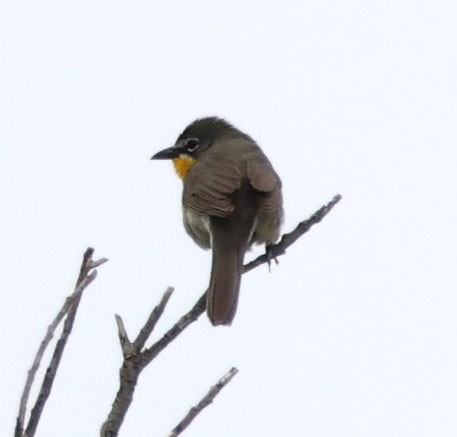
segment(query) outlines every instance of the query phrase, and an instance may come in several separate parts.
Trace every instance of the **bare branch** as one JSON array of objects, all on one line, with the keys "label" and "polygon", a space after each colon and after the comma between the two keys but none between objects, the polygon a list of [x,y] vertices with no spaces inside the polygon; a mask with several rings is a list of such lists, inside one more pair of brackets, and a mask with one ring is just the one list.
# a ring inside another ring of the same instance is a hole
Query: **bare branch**
[{"label": "bare branch", "polygon": [[[145,366],[151,361],[191,323],[198,319],[201,314],[206,310],[206,291],[199,299],[192,309],[181,318],[170,330],[165,333],[163,337],[154,344],[148,349],[144,351],[145,361]],[[286,253],[286,249],[294,243],[299,238],[303,235],[315,224],[321,221],[341,199],[341,195],[336,195],[328,204],[323,206],[308,219],[299,223],[297,227],[289,233],[284,235],[278,243],[270,247],[270,256],[277,257]],[[269,258],[268,254],[262,254],[257,258],[244,266],[244,273],[245,273],[263,264],[268,262]]]},{"label": "bare branch", "polygon": [[174,287],[168,287],[158,305],[154,309],[151,313],[148,319],[135,340],[134,344],[138,350],[141,350],[154,329],[156,324],[161,316],[174,290]]},{"label": "bare branch", "polygon": [[102,258],[100,259],[95,261],[91,261],[90,268],[93,269],[101,265],[102,264],[107,262],[109,260],[106,258]]},{"label": "bare branch", "polygon": [[129,356],[125,357],[120,370],[120,385],[111,409],[106,420],[101,427],[100,434],[101,437],[113,437],[118,435],[118,433],[128,409],[133,399],[133,394],[140,374],[142,369],[141,364],[142,356],[140,352]]},{"label": "bare branch", "polygon": [[280,241],[276,244],[269,247],[269,253],[260,256],[254,260],[244,265],[244,273],[245,273],[257,267],[262,264],[267,263],[273,258],[276,258],[286,253],[286,249],[293,244],[296,240],[302,236],[314,225],[320,222],[333,208],[343,197],[339,194],[334,196],[334,197],[330,202],[323,206],[309,218],[299,223],[295,229],[289,233],[283,235]]},{"label": "bare branch", "polygon": [[[56,373],[67,341],[72,329],[73,324],[82,294],[84,290],[96,277],[96,269],[91,272],[93,266],[97,266],[107,261],[105,258],[94,262],[92,259],[93,249],[89,247],[85,252],[76,284],[74,292],[66,299],[62,307],[55,318],[49,326],[45,336],[40,345],[28,374],[21,398],[18,417],[16,422],[15,437],[30,437],[34,436],[39,421],[44,407],[51,390]],[[26,411],[31,388],[44,353],[54,335],[55,331],[57,327],[65,316],[66,316],[62,333],[56,345],[36,402],[32,410],[25,432],[24,431]]]},{"label": "bare branch", "polygon": [[[206,291],[189,311],[180,318],[176,324],[151,346],[141,351],[147,339],[151,334],[166,305],[171,294],[170,288],[164,294],[159,304],[152,312],[133,344],[138,347],[134,348],[133,354],[125,357],[120,371],[120,386],[111,410],[106,421],[102,426],[100,433],[101,437],[116,437],[118,433],[128,409],[132,401],[136,384],[141,371],[152,361],[193,322],[197,320],[206,309]],[[244,266],[244,273],[266,263],[271,259],[285,254],[287,248],[303,235],[315,224],[321,221],[340,200],[342,196],[336,195],[329,203],[321,208],[308,219],[300,223],[292,232],[283,235],[282,239],[275,245],[271,246],[268,254],[264,254]]]},{"label": "bare branch", "polygon": [[135,349],[133,345],[130,341],[127,333],[122,319],[120,315],[115,314],[115,319],[117,324],[118,330],[118,334],[123,355],[126,358],[130,356],[135,353]]},{"label": "bare branch", "polygon": [[17,420],[16,433],[16,437],[20,437],[22,434],[23,426],[25,418],[27,404],[30,392],[32,386],[43,355],[46,349],[53,337],[56,329],[59,324],[68,311],[68,309],[73,301],[75,293],[74,292],[71,296],[67,297],[62,307],[54,319],[48,327],[47,332],[39,347],[32,365],[27,374],[27,378],[21,398],[19,412]]},{"label": "bare branch", "polygon": [[171,286],[164,293],[159,303],[151,312],[147,320],[133,343],[130,342],[121,317],[116,314],[116,319],[121,346],[124,358],[120,371],[120,385],[111,409],[106,420],[101,427],[100,434],[103,437],[112,437],[117,435],[126,413],[133,399],[133,395],[137,381],[142,370],[145,366],[144,352],[141,351],[145,343],[152,332],[164,310],[174,290]]},{"label": "bare branch", "polygon": [[213,386],[212,386],[208,392],[200,401],[197,405],[191,408],[187,414],[175,428],[171,432],[168,437],[176,437],[182,433],[186,429],[202,410],[211,404],[215,398],[219,393],[232,379],[238,372],[238,369],[233,367]]},{"label": "bare branch", "polygon": [[144,351],[144,367],[147,365],[163,350],[180,334],[192,323],[198,319],[201,314],[205,311],[206,305],[206,291],[199,299],[192,309],[179,319],[177,323],[163,335],[164,336],[149,348]]}]

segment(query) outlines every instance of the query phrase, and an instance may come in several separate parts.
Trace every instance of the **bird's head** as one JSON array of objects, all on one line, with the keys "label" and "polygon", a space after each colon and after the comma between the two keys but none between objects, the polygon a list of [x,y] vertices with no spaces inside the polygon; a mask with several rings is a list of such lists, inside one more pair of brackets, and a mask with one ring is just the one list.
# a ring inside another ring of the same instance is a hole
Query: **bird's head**
[{"label": "bird's head", "polygon": [[198,160],[214,143],[223,139],[228,138],[245,135],[226,121],[217,117],[207,117],[198,119],[186,127],[184,131],[180,134],[175,143],[172,147],[164,149],[153,155],[151,159],[171,159],[178,175],[181,179],[185,179],[189,171]]}]

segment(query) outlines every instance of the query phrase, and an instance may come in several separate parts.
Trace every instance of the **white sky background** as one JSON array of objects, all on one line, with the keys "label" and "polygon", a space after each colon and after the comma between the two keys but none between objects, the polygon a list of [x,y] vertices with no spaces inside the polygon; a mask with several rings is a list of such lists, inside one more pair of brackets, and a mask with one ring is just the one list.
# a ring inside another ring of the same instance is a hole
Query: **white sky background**
[{"label": "white sky background", "polygon": [[221,375],[235,364],[241,371],[184,435],[189,436],[457,436],[457,292],[456,275],[457,175],[457,3],[453,1],[386,1],[189,2],[51,1],[4,1],[0,9],[0,99],[1,259],[0,263],[2,372],[0,435],[12,435],[21,391],[27,371],[47,325],[73,286],[84,249],[90,245],[96,248],[95,257],[109,257],[94,284],[86,292],[51,395],[39,427],[38,436],[96,436],[116,393],[121,359],[113,315],[120,312],[132,337],[169,284],[177,289],[153,338],[157,338],[203,293],[209,279],[210,254],[197,248],[184,232],[180,215],[181,184],[168,162],[150,162],[153,153],[172,144],[179,133],[195,117],[218,114],[256,138],[283,179],[287,231],[339,192],[345,197],[332,213],[292,247],[271,274],[263,267],[243,277],[239,311],[231,329],[212,328],[205,317],[192,326],[144,372],[120,435],[127,436],[164,436]]}]

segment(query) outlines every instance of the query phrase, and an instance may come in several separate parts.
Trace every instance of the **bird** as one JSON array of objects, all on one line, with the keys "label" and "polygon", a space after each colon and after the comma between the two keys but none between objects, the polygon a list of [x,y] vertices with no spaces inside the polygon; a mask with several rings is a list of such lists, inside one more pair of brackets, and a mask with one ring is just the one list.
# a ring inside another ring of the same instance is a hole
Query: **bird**
[{"label": "bird", "polygon": [[281,180],[268,159],[256,142],[249,136],[222,118],[212,116],[197,119],[187,126],[179,136],[173,146],[162,150],[154,154],[151,159],[156,160],[172,160],[176,172],[183,182],[182,203],[182,211],[184,228],[197,245],[204,249],[212,249],[212,264],[206,300],[206,309],[209,320],[214,326],[231,324],[236,313],[245,254],[253,244],[265,244],[267,255],[271,246],[278,240],[283,219],[283,201]]}]

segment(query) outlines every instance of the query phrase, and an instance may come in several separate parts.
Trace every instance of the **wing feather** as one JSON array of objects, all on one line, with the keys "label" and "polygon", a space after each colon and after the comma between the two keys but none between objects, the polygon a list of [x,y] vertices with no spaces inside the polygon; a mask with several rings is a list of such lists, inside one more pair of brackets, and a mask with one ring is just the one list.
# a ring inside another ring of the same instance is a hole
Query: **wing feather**
[{"label": "wing feather", "polygon": [[186,180],[183,195],[183,202],[184,206],[188,207],[201,214],[220,217],[225,217],[234,211],[234,207],[231,194],[241,187],[241,175],[240,170],[235,162],[231,160],[213,156],[209,164],[203,159],[196,163],[189,172],[188,176]]},{"label": "wing feather", "polygon": [[248,161],[246,169],[249,180],[253,188],[260,192],[259,206],[259,210],[265,212],[280,210],[282,204],[281,181],[279,177],[268,160],[263,160]]},{"label": "wing feather", "polygon": [[246,167],[248,177],[252,186],[257,190],[263,192],[269,192],[273,191],[278,184],[279,178],[273,168],[269,161],[265,159],[266,160],[262,160],[248,161]]}]

